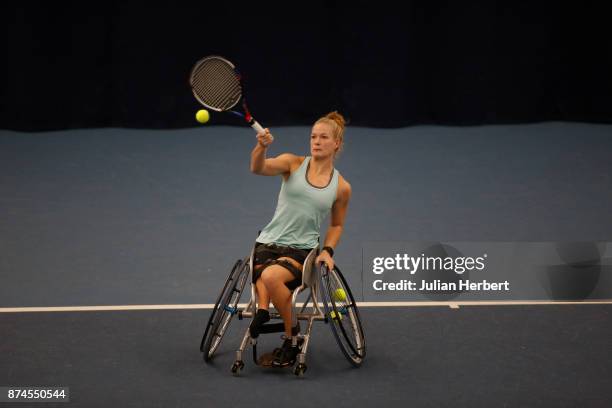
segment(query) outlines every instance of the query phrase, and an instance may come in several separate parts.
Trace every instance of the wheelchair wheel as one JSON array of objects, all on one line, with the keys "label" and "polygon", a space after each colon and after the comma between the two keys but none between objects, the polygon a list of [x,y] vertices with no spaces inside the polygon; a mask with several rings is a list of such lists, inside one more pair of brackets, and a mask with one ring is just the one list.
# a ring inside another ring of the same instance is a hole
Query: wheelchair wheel
[{"label": "wheelchair wheel", "polygon": [[340,270],[336,267],[330,272],[326,266],[322,266],[320,275],[321,279],[321,286],[323,294],[322,298],[327,322],[331,325],[332,331],[342,352],[352,365],[359,367],[365,357],[366,351],[366,347],[364,334],[356,302],[348,285]]},{"label": "wheelchair wheel", "polygon": [[213,356],[221,341],[226,331],[233,316],[238,313],[238,303],[246,282],[249,275],[249,265],[248,258],[244,260],[238,260],[234,265],[217,300],[209,318],[200,346],[200,351],[202,351],[204,360],[208,362],[212,360]]}]

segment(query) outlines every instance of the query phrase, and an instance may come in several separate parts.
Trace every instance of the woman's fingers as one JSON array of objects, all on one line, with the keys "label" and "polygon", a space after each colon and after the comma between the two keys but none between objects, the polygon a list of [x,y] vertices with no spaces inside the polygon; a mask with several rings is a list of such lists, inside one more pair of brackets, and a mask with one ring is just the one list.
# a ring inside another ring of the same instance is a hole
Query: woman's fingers
[{"label": "woman's fingers", "polygon": [[272,143],[274,139],[273,135],[270,133],[269,129],[265,128],[264,132],[258,134],[257,137],[258,141],[262,146],[266,147]]}]

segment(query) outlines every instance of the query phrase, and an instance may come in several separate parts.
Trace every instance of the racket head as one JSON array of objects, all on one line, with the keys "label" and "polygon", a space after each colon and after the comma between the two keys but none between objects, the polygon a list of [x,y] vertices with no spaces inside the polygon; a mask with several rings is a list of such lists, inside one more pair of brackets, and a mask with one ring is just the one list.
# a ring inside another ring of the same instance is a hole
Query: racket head
[{"label": "racket head", "polygon": [[228,111],[238,104],[242,96],[242,89],[240,77],[234,65],[226,59],[220,56],[212,55],[199,60],[192,69],[190,75],[190,85],[195,98],[204,106],[215,111],[220,112]]}]

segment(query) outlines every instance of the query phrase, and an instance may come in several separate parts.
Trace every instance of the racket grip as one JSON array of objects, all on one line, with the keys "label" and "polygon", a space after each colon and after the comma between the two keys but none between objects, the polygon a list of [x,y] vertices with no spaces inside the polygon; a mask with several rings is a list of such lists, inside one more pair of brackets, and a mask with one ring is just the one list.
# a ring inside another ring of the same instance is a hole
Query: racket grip
[{"label": "racket grip", "polygon": [[257,121],[253,120],[252,124],[251,122],[251,127],[255,130],[257,134],[262,133],[265,131],[264,129]]}]

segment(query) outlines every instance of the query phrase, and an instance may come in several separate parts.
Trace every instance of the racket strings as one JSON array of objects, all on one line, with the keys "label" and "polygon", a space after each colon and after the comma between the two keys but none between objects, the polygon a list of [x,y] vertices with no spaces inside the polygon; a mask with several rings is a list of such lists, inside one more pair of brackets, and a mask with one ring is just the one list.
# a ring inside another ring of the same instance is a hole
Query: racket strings
[{"label": "racket strings", "polygon": [[231,84],[229,86],[218,83],[211,83],[209,79],[205,77],[198,80],[194,85],[194,88],[205,104],[220,110],[226,110],[234,106],[236,101],[240,98],[240,93],[239,84],[237,88]]},{"label": "racket strings", "polygon": [[224,85],[217,83],[211,83],[209,79],[205,78],[202,78],[194,84],[194,89],[203,102],[211,107],[221,110],[226,110],[232,107],[240,97],[240,89],[234,85]]},{"label": "racket strings", "polygon": [[194,91],[204,104],[219,110],[228,110],[237,103],[241,96],[241,89],[240,82],[233,68],[223,61],[214,59],[210,59],[203,62],[193,70],[191,81]]},{"label": "racket strings", "polygon": [[200,90],[204,93],[210,92],[211,95],[219,92],[220,91],[229,91],[234,89],[239,86],[239,82],[233,69],[225,63],[215,60],[208,60],[201,63],[199,67],[197,67],[194,77],[195,82]]}]

